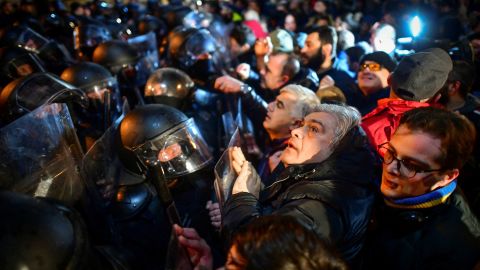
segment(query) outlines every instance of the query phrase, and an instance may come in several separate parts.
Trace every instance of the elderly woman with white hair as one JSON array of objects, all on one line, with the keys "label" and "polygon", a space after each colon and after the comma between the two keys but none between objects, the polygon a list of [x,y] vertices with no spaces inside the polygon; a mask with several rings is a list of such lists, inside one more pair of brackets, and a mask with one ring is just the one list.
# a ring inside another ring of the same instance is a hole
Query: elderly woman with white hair
[{"label": "elderly woman with white hair", "polygon": [[354,107],[329,104],[320,104],[303,119],[292,132],[287,147],[280,158],[286,167],[273,184],[260,190],[259,178],[250,162],[246,161],[240,149],[236,148],[233,152],[233,165],[238,174],[231,197],[225,203],[223,224],[225,232],[229,235],[259,216],[270,215],[288,215],[293,216],[304,225],[310,228],[335,247],[346,261],[353,263],[362,246],[374,198],[374,156],[363,131],[359,128],[360,114]]}]

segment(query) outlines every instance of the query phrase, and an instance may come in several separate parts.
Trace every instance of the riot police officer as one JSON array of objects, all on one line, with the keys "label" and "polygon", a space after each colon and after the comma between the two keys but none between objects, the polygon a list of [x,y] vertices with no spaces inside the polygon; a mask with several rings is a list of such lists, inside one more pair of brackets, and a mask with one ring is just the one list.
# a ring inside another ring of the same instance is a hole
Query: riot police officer
[{"label": "riot police officer", "polygon": [[62,79],[83,91],[89,99],[89,107],[81,113],[81,124],[85,133],[83,136],[86,140],[84,144],[85,149],[89,149],[95,140],[98,139],[121,114],[121,98],[116,78],[103,66],[90,62],[83,62],[73,65],[63,71],[61,75]]},{"label": "riot police officer", "polygon": [[[179,221],[197,228],[208,236],[210,232],[208,213],[203,207],[209,198],[212,178],[210,165],[212,157],[194,121],[175,108],[158,104],[153,104],[137,107],[128,113],[117,128],[112,128],[87,154],[84,164],[84,168],[89,176],[95,181],[103,199],[105,208],[113,221],[114,239],[132,252],[131,263],[141,269],[149,269],[164,265],[171,231],[172,201],[177,205]],[[158,174],[169,188],[173,199],[165,199],[164,189],[160,189],[158,179],[152,176],[152,170]]]}]

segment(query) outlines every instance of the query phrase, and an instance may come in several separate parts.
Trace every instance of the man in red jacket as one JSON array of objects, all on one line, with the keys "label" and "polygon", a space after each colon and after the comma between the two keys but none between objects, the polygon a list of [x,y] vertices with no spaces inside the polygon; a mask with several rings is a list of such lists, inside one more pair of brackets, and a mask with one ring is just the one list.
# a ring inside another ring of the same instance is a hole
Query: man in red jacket
[{"label": "man in red jacket", "polygon": [[440,97],[440,90],[444,85],[452,68],[452,60],[446,51],[438,48],[432,48],[424,51],[405,56],[387,80],[391,89],[389,98],[379,100],[377,108],[363,117],[361,126],[365,131],[373,147],[377,150],[377,146],[389,141],[392,135],[398,126],[400,118],[405,112],[415,108],[429,106],[437,101]]}]

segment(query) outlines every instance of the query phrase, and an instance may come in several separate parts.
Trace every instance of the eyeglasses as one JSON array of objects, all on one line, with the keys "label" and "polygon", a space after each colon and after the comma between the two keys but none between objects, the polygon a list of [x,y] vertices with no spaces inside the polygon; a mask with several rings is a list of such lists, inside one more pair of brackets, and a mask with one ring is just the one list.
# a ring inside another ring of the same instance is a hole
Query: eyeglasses
[{"label": "eyeglasses", "polygon": [[394,160],[397,161],[397,169],[400,173],[402,175],[408,178],[412,178],[418,173],[426,173],[440,171],[446,170],[442,168],[438,169],[429,169],[425,170],[421,168],[417,165],[412,163],[412,161],[408,159],[399,159],[395,154],[394,150],[390,149],[386,144],[379,145],[379,152],[382,156],[383,162],[386,166],[387,165],[391,164]]},{"label": "eyeglasses", "polygon": [[368,67],[370,71],[380,71],[382,69],[382,65],[375,63],[365,63],[361,65],[360,64],[359,71],[363,71]]}]

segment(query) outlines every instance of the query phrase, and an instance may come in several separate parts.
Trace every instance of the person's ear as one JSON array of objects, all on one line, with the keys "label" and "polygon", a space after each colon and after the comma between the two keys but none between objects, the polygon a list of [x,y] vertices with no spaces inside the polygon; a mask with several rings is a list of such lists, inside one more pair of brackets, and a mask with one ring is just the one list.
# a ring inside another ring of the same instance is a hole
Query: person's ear
[{"label": "person's ear", "polygon": [[442,178],[434,184],[431,188],[432,191],[439,188],[446,186],[449,184],[457,178],[459,174],[459,169],[449,169],[442,174]]},{"label": "person's ear", "polygon": [[332,44],[324,44],[322,47],[322,51],[324,55],[326,55],[331,56],[332,54],[333,48]]},{"label": "person's ear", "polygon": [[280,81],[282,85],[287,83],[290,79],[291,78],[287,75],[281,75],[280,80]]}]

